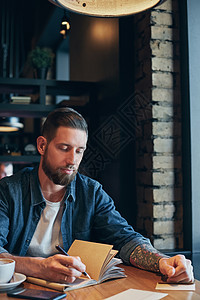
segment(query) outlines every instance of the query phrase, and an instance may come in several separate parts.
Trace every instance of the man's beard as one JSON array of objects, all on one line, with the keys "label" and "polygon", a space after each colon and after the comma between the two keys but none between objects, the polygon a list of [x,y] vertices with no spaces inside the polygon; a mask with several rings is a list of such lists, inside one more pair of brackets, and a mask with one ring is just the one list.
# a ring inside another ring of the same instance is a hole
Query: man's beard
[{"label": "man's beard", "polygon": [[[47,157],[47,149],[43,157],[42,168],[47,177],[55,184],[63,186],[66,186],[70,184],[74,179],[77,173],[77,170],[74,170],[74,171],[71,175],[65,174],[62,173],[60,169],[62,168],[59,168],[55,170],[53,170],[48,162]],[[69,166],[65,166],[64,168],[74,169],[75,168],[71,165],[67,165]]]}]

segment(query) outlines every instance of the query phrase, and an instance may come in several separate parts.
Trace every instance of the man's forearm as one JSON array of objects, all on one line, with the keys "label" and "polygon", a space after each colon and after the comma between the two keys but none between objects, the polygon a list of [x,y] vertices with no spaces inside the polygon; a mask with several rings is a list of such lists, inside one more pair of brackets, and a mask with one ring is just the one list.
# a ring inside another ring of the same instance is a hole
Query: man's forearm
[{"label": "man's forearm", "polygon": [[14,260],[15,260],[15,270],[16,272],[25,274],[27,276],[39,276],[40,274],[39,269],[40,271],[40,260],[42,260],[42,258],[30,257],[25,257],[15,256],[10,254],[6,252],[2,253],[0,255],[1,258],[8,258],[8,257]]},{"label": "man's forearm", "polygon": [[159,260],[163,257],[168,257],[158,251],[152,246],[148,244],[143,244],[141,245],[136,247],[130,256],[130,263],[134,266],[143,269],[155,272],[159,272]]},{"label": "man's forearm", "polygon": [[31,276],[36,277],[50,281],[62,283],[66,283],[66,282],[70,283],[74,281],[78,277],[80,277],[86,268],[79,258],[71,256],[67,256],[60,254],[56,254],[52,256],[46,258],[38,257],[26,257],[15,256],[5,252],[0,254],[0,257],[11,258],[15,260],[16,266],[15,271],[21,273],[25,274],[27,276]]}]

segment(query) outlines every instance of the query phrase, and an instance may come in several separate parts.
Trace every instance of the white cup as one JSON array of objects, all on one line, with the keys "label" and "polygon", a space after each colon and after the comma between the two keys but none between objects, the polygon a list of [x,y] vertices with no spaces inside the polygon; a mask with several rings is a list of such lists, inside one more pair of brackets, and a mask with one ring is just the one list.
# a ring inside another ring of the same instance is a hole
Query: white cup
[{"label": "white cup", "polygon": [[11,279],[14,273],[15,267],[15,261],[11,259],[7,258],[0,258],[0,284],[8,283]]}]

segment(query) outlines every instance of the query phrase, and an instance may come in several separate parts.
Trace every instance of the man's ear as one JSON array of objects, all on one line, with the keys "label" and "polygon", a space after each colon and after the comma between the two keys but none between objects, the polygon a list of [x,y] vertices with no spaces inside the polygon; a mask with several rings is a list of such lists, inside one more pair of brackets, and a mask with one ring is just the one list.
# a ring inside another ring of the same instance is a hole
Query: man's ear
[{"label": "man's ear", "polygon": [[39,155],[44,155],[47,144],[47,141],[45,137],[41,136],[40,135],[37,139],[37,146],[38,152],[41,154]]}]

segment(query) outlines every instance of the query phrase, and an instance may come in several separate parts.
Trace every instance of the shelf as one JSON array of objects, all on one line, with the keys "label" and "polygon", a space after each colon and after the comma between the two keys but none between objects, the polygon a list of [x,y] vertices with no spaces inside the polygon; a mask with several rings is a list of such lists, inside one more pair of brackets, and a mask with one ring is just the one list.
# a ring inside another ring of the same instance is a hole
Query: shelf
[{"label": "shelf", "polygon": [[0,117],[8,117],[12,116],[21,117],[29,117],[40,118],[47,115],[50,111],[54,110],[57,106],[55,105],[51,105],[31,104],[23,104],[25,105],[19,104],[0,104]]},{"label": "shelf", "polygon": [[[94,98],[94,94],[97,90],[97,83],[93,82],[68,81],[56,80],[31,79],[27,78],[0,78],[0,94],[4,95],[9,97],[9,94],[28,95],[38,95],[38,99],[39,103],[23,104],[18,104],[8,103],[4,101],[0,103],[0,117],[7,117],[11,116],[24,117],[30,117],[39,118],[46,115],[57,107],[59,106],[59,104],[51,105],[46,104],[46,95],[55,96],[71,96],[80,98],[80,106],[86,105],[83,100],[87,95],[89,102]],[[69,106],[77,106],[77,102],[73,100],[69,100]]]},{"label": "shelf", "polygon": [[4,155],[6,156],[1,155],[0,158],[0,162],[5,162],[22,164],[27,163],[39,163],[40,159],[40,156],[38,155],[26,155],[14,156]]},{"label": "shelf", "polygon": [[86,94],[88,94],[93,91],[92,90],[96,88],[97,84],[98,83],[92,82],[73,81],[51,80],[36,79],[22,78],[0,78],[0,86],[2,85],[1,89],[5,91],[12,89],[13,90],[17,88],[24,88],[28,90],[27,86],[31,87],[29,88],[40,86],[46,87],[46,94],[57,95],[79,96]]}]

